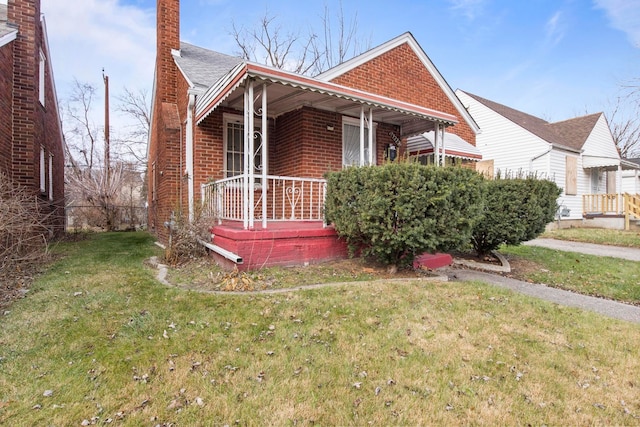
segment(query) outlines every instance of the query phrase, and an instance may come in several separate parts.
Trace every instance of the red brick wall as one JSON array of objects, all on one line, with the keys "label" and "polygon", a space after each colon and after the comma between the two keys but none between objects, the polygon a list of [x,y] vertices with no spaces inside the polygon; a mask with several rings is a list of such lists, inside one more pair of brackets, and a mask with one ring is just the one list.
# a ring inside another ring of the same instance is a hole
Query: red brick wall
[{"label": "red brick wall", "polygon": [[374,93],[451,114],[457,117],[460,123],[446,130],[456,134],[475,146],[475,134],[446,95],[409,45],[405,43],[335,78],[333,82],[342,85]]},{"label": "red brick wall", "polygon": [[0,48],[0,171],[11,177],[11,162],[12,144],[13,124],[12,115],[13,93],[13,43],[10,43]]},{"label": "red brick wall", "polygon": [[[12,92],[13,107],[12,116],[12,180],[33,189],[38,193],[40,189],[40,151],[43,146],[45,150],[45,193],[41,194],[41,199],[45,205],[45,211],[51,214],[48,219],[55,233],[60,233],[64,228],[64,159],[59,114],[56,108],[56,95],[53,90],[53,78],[50,72],[50,56],[44,41],[44,33],[40,18],[40,0],[8,0],[8,21],[18,26],[18,35],[13,44],[13,62],[14,66]],[[40,54],[41,50],[46,58],[44,105],[39,102]],[[49,155],[52,155],[53,200],[49,200]]]},{"label": "red brick wall", "polygon": [[[168,240],[168,231],[163,224],[170,219],[172,212],[180,210],[180,194],[182,174],[183,140],[183,118],[180,114],[186,114],[186,108],[178,108],[187,104],[186,93],[178,94],[179,74],[181,81],[181,88],[187,86],[178,70],[172,56],[172,49],[180,49],[179,0],[157,0],[157,49],[155,71],[155,88],[148,161],[148,222],[150,231],[155,232],[164,243]],[[155,182],[155,193],[153,189]]]}]

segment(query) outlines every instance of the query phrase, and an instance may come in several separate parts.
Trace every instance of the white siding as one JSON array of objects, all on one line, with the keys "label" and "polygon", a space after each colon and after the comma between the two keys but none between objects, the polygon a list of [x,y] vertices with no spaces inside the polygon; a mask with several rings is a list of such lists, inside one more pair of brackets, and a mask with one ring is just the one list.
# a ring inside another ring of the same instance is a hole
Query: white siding
[{"label": "white siding", "polygon": [[544,155],[550,148],[550,144],[529,132],[462,92],[458,90],[456,93],[462,102],[481,129],[481,133],[476,136],[476,146],[481,152],[484,160],[494,160],[494,172],[501,171],[504,177],[504,173],[533,172],[546,176],[550,174],[548,155]]},{"label": "white siding", "polygon": [[636,194],[640,194],[640,171],[630,170],[623,170],[622,173],[622,192],[625,193]]},{"label": "white siding", "polygon": [[616,159],[620,159],[617,149],[606,120],[604,114],[602,114],[596,123],[591,133],[588,137],[583,146],[583,155],[588,156],[595,156]]}]

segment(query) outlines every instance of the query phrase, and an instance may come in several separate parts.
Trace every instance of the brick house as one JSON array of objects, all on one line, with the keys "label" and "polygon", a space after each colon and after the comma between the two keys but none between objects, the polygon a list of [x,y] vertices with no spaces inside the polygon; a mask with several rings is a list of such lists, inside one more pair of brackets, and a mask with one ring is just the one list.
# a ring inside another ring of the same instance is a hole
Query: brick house
[{"label": "brick house", "polygon": [[40,0],[8,0],[8,4],[0,4],[0,171],[8,176],[13,182],[32,189],[42,203],[51,231],[56,234],[61,233],[64,229],[64,165],[63,138],[44,19],[40,13]]},{"label": "brick house", "polygon": [[345,245],[337,239],[333,227],[323,224],[324,174],[351,165],[369,165],[383,163],[389,152],[406,148],[406,138],[431,131],[435,136],[436,150],[445,133],[455,135],[473,152],[478,128],[450,87],[411,34],[406,33],[315,77],[291,73],[199,47],[179,41],[179,0],[158,0],[157,51],[149,157],[149,227],[165,244],[169,240],[171,220],[178,212],[192,216],[199,205],[216,220],[208,247],[219,261],[243,268],[255,268],[267,265],[303,263],[346,256]]}]

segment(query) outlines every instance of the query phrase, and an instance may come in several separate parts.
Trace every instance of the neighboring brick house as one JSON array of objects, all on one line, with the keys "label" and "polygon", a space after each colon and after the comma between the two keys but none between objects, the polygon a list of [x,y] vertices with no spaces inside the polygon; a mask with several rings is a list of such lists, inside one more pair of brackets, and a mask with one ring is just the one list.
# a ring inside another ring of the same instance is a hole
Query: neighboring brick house
[{"label": "neighboring brick house", "polygon": [[64,166],[63,139],[48,45],[45,21],[40,13],[40,0],[8,0],[8,4],[0,4],[0,171],[8,176],[13,182],[33,190],[42,203],[52,232],[58,234],[64,231]]},{"label": "neighboring brick house", "polygon": [[179,0],[158,0],[157,53],[149,157],[149,227],[163,243],[169,242],[171,221],[179,214],[193,216],[200,204],[217,220],[208,246],[221,261],[238,264],[241,269],[276,264],[302,263],[344,256],[346,251],[343,243],[338,241],[332,227],[323,225],[324,174],[351,165],[381,164],[391,149],[405,150],[407,138],[431,131],[440,138],[447,133],[455,135],[473,151],[478,127],[412,35],[406,33],[315,77],[309,77],[249,62],[179,41]]}]

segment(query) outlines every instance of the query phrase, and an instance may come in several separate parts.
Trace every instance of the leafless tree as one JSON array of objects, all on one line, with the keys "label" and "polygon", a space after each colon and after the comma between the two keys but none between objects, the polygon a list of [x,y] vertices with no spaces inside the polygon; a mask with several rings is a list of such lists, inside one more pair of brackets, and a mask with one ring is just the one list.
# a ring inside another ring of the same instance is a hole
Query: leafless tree
[{"label": "leafless tree", "polygon": [[65,104],[63,123],[65,130],[65,151],[68,167],[66,177],[68,198],[73,205],[79,206],[82,213],[77,219],[90,225],[99,226],[111,231],[120,226],[119,219],[124,209],[128,218],[132,218],[134,211],[142,206],[142,187],[141,170],[144,166],[144,158],[150,118],[146,92],[142,90],[137,92],[125,88],[124,93],[116,98],[120,101],[118,110],[132,119],[133,125],[127,129],[111,129],[112,141],[109,165],[105,164],[104,145],[98,138],[99,129],[92,121],[92,104],[97,90],[92,85],[75,81],[72,94]]},{"label": "leafless tree", "polygon": [[614,140],[622,158],[631,158],[640,157],[640,79],[635,79],[621,85],[621,93],[611,105],[606,115]]},{"label": "leafless tree", "polygon": [[240,56],[247,60],[266,64],[274,67],[301,74],[318,74],[342,62],[350,56],[355,56],[370,47],[370,39],[364,39],[359,35],[356,15],[350,20],[346,20],[341,2],[339,12],[334,17],[330,13],[329,8],[325,6],[323,15],[320,20],[322,27],[319,32],[311,28],[307,35],[302,35],[300,31],[285,31],[277,19],[266,10],[259,23],[254,29],[239,27],[233,22],[231,33],[239,49]]},{"label": "leafless tree", "polygon": [[121,160],[138,163],[137,167],[144,165],[146,161],[146,147],[151,123],[150,110],[150,100],[146,89],[140,89],[135,91],[125,87],[122,94],[117,97],[118,103],[117,110],[132,120],[132,124],[128,126],[123,135],[117,141]]},{"label": "leafless tree", "polygon": [[85,168],[92,169],[96,160],[99,130],[91,118],[92,105],[96,90],[93,86],[87,83],[81,83],[76,79],[74,81],[70,97],[64,104],[62,117],[65,134],[65,149],[68,160],[73,167],[78,167],[79,161]]}]

